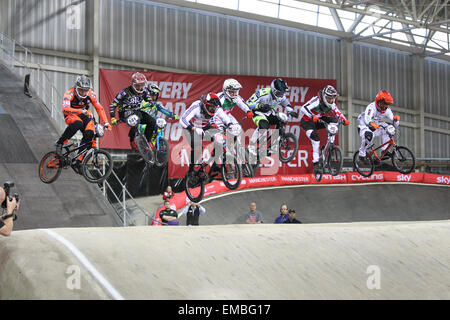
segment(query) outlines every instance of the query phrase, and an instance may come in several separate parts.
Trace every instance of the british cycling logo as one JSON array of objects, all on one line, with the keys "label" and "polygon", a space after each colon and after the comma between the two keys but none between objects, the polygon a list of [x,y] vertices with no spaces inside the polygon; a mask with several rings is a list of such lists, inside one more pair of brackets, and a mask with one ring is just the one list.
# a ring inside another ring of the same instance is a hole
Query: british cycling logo
[{"label": "british cycling logo", "polygon": [[344,174],[340,174],[335,176],[330,175],[332,174],[327,174],[323,176],[325,177],[325,178],[329,180],[338,181],[344,181],[346,180],[346,176]]},{"label": "british cycling logo", "polygon": [[437,178],[437,183],[444,184],[450,184],[450,177],[442,176],[438,177]]},{"label": "british cycling logo", "polygon": [[357,175],[352,175],[351,179],[353,180],[351,181],[367,181],[382,180],[383,178],[383,174],[373,174],[373,175],[369,177],[365,177],[361,176],[359,174]]}]

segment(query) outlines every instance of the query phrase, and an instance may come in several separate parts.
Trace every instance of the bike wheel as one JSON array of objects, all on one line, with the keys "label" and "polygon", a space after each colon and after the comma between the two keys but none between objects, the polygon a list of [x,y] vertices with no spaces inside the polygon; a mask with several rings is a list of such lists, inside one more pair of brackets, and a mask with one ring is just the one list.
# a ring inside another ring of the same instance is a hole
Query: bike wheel
[{"label": "bike wheel", "polygon": [[200,202],[203,198],[205,189],[204,182],[205,184],[204,173],[200,168],[197,170],[193,169],[188,171],[185,177],[185,189],[187,197],[193,202]]},{"label": "bike wheel", "polygon": [[55,153],[57,152],[52,151],[44,155],[40,162],[39,167],[39,176],[41,181],[48,184],[54,182],[58,178],[61,173],[62,169],[60,162],[60,157]]},{"label": "bike wheel", "polygon": [[314,176],[317,182],[320,182],[322,180],[323,174],[323,168],[320,169],[316,171],[314,171]]},{"label": "bike wheel", "polygon": [[354,153],[353,161],[353,165],[355,170],[361,175],[365,177],[367,177],[371,176],[374,170],[374,163],[372,157],[368,157],[364,158],[364,162],[359,159],[359,151],[358,151]]},{"label": "bike wheel", "polygon": [[397,146],[393,148],[392,159],[392,163],[396,170],[403,174],[408,174],[412,172],[415,168],[415,157],[411,150],[406,147],[401,146]]},{"label": "bike wheel", "polygon": [[297,138],[294,134],[290,133],[285,133],[285,135],[281,137],[280,136],[279,149],[279,153],[280,161],[284,163],[287,163],[291,161],[296,155],[298,148],[298,142]]},{"label": "bike wheel", "polygon": [[170,152],[169,144],[167,140],[165,139],[160,139],[159,142],[159,147],[156,151],[155,161],[155,165],[158,167],[166,165],[168,163]]},{"label": "bike wheel", "polygon": [[259,161],[256,157],[251,157],[250,153],[249,153],[248,149],[245,149],[244,154],[245,158],[243,162],[245,163],[241,166],[241,167],[243,174],[247,177],[254,177],[258,169]]},{"label": "bike wheel", "polygon": [[139,135],[135,137],[136,145],[140,154],[144,160],[147,164],[152,165],[156,162],[155,161],[154,153],[144,135]]},{"label": "bike wheel", "polygon": [[113,161],[111,155],[106,150],[96,149],[87,153],[84,158],[81,165],[81,170],[82,174],[88,182],[95,183],[100,183],[107,179],[111,173],[113,169]]},{"label": "bike wheel", "polygon": [[342,170],[343,162],[342,152],[340,147],[333,144],[330,148],[327,158],[327,165],[329,169],[330,175],[334,176],[338,175],[341,171]]},{"label": "bike wheel", "polygon": [[221,169],[222,179],[225,185],[228,189],[233,190],[237,189],[240,185],[242,180],[242,172],[241,167],[236,158],[232,161],[229,162],[231,163],[226,163],[226,162],[222,164]]}]

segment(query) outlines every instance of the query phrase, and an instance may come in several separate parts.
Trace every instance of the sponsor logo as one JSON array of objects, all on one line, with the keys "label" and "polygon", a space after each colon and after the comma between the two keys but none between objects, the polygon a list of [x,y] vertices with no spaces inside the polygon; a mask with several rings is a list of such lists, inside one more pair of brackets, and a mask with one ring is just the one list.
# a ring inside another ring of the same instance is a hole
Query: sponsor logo
[{"label": "sponsor logo", "polygon": [[286,181],[301,182],[309,182],[309,177],[283,177],[282,175],[281,179],[282,181]]},{"label": "sponsor logo", "polygon": [[444,184],[450,184],[450,177],[446,176],[439,176],[441,177],[437,177],[437,183]]},{"label": "sponsor logo", "polygon": [[397,176],[397,181],[405,182],[409,182],[411,180],[411,176],[409,175],[405,175],[401,174]]},{"label": "sponsor logo", "polygon": [[364,177],[358,174],[352,174],[351,179],[353,181],[373,181],[382,180],[383,178],[383,174],[373,174],[372,176],[368,177]]},{"label": "sponsor logo", "polygon": [[334,177],[330,175],[333,181],[334,180],[341,181],[345,181],[346,179],[345,175],[340,175],[334,176]]},{"label": "sponsor logo", "polygon": [[274,182],[276,181],[276,177],[268,177],[266,178],[252,178],[248,180],[250,184],[251,183],[266,182]]}]

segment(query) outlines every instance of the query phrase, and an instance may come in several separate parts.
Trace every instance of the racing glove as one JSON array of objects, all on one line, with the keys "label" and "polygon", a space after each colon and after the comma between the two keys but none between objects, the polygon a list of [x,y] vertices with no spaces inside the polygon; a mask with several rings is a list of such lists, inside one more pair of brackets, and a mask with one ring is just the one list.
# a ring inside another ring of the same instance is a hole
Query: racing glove
[{"label": "racing glove", "polygon": [[369,125],[375,130],[377,130],[379,127],[379,125],[373,122],[370,122]]},{"label": "racing glove", "polygon": [[114,117],[111,118],[111,123],[112,125],[116,125],[118,122],[118,120]]},{"label": "racing glove", "polygon": [[105,121],[104,126],[106,130],[111,130],[112,128],[111,124],[108,123],[110,122],[106,122]]},{"label": "racing glove", "polygon": [[203,129],[199,128],[195,128],[194,130],[196,134],[201,135],[199,136],[203,136],[204,132]]},{"label": "racing glove", "polygon": [[82,114],[86,115],[88,118],[93,118],[93,116],[92,112],[86,109],[83,109],[82,112]]},{"label": "racing glove", "polygon": [[176,120],[180,119],[179,118],[178,115],[174,114],[176,115],[173,115],[173,119]]},{"label": "racing glove", "polygon": [[253,118],[254,115],[252,111],[248,111],[247,113],[247,117],[250,119]]},{"label": "racing glove", "polygon": [[319,118],[314,115],[313,116],[313,120],[315,123],[320,122],[320,118]]},{"label": "racing glove", "polygon": [[399,120],[400,122],[400,116],[396,115],[393,117],[393,120],[398,122]]},{"label": "racing glove", "polygon": [[290,111],[292,112],[288,112],[290,113],[288,114],[294,118],[298,118],[298,113],[294,111]]},{"label": "racing glove", "polygon": [[345,120],[344,123],[345,127],[346,126],[350,124],[350,121],[349,120]]}]

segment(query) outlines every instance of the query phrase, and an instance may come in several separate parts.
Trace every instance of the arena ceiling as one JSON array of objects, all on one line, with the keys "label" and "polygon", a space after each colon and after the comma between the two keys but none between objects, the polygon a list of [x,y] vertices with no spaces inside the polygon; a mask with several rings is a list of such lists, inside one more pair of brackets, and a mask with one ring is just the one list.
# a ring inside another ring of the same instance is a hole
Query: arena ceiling
[{"label": "arena ceiling", "polygon": [[208,5],[261,15],[284,20],[297,21],[332,31],[337,32],[344,38],[354,41],[367,41],[371,39],[386,41],[413,48],[414,53],[430,56],[450,57],[450,0],[309,0],[230,0],[226,1],[218,0],[184,0],[187,2]]}]

